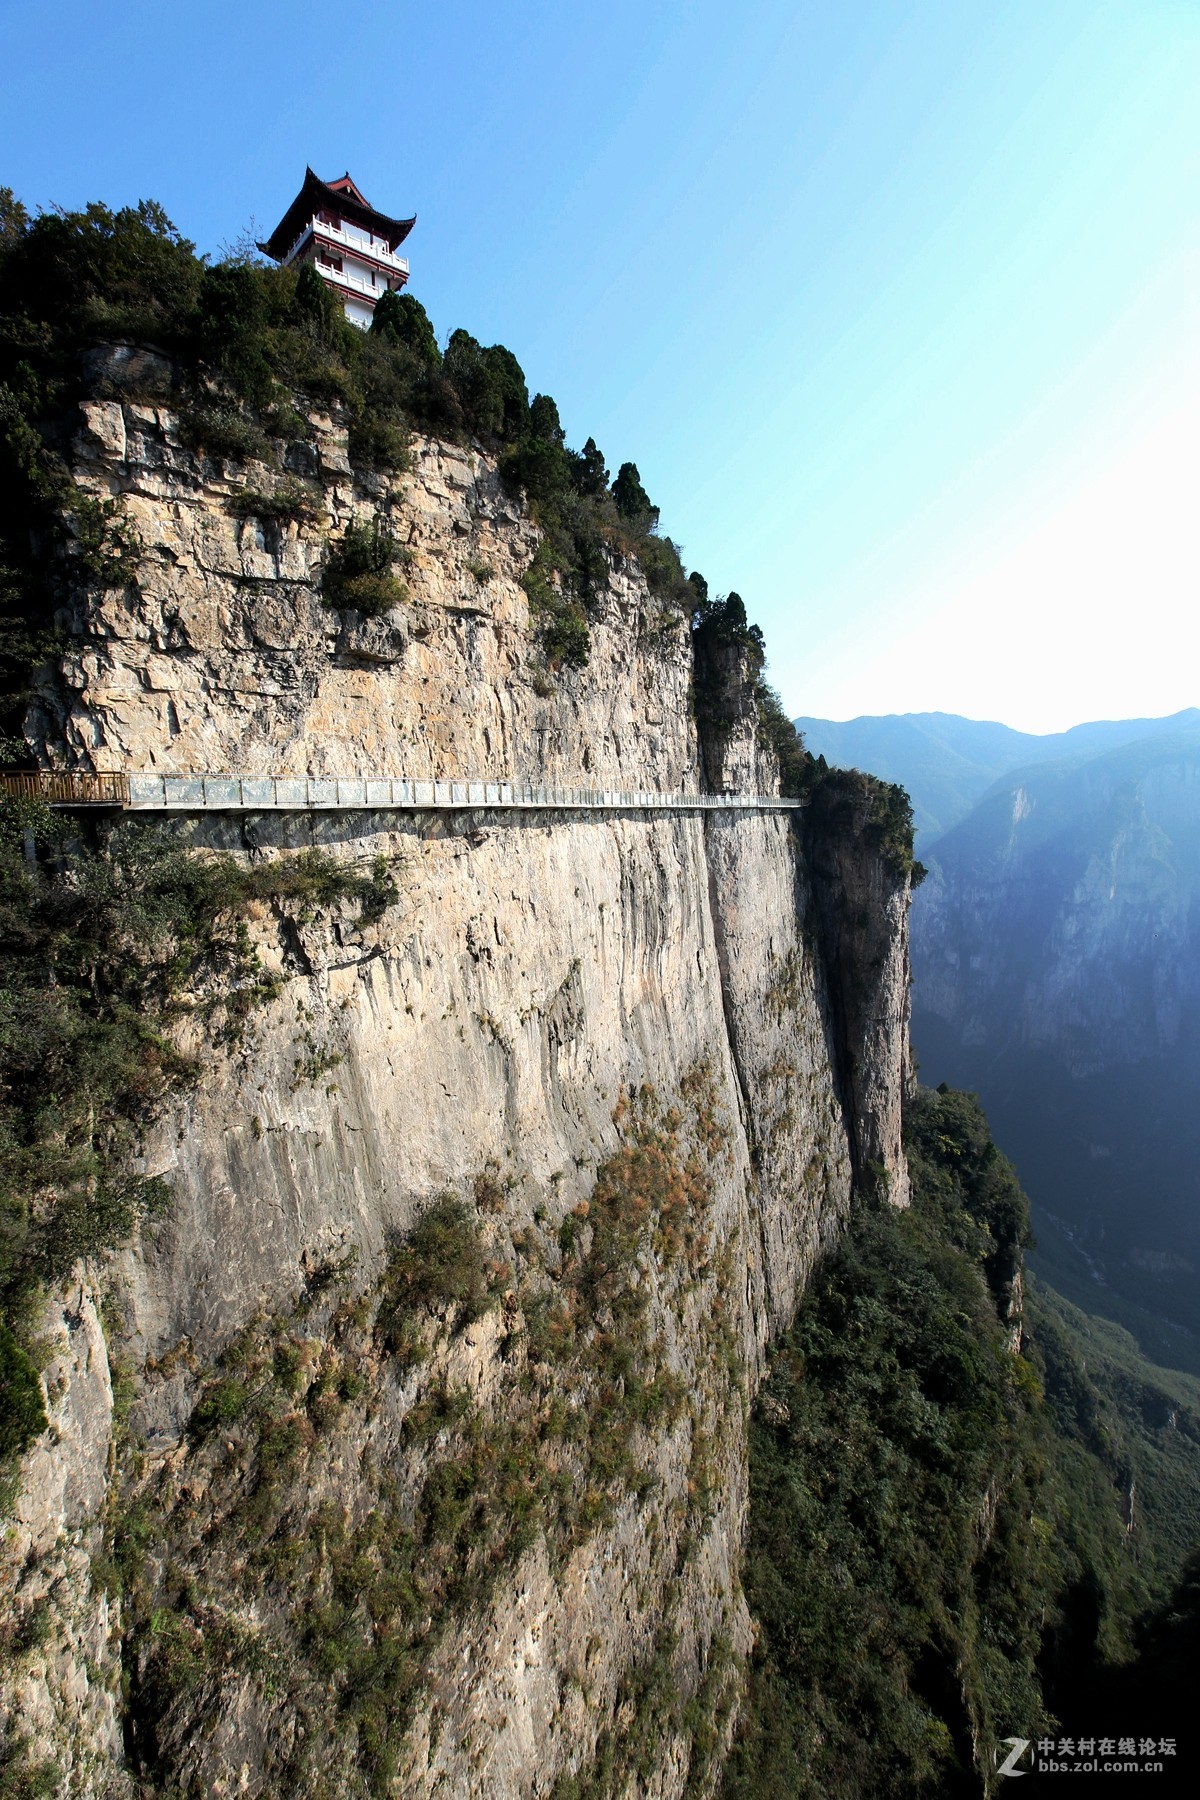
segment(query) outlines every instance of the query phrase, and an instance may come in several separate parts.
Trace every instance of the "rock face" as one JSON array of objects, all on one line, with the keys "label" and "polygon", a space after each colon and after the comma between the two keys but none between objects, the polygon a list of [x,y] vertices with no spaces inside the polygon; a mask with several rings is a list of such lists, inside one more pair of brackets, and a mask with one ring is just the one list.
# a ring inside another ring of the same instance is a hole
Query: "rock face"
[{"label": "rock face", "polygon": [[[9,1731],[59,1768],[63,1793],[546,1795],[601,1757],[616,1790],[667,1796],[713,1789],[751,1637],[737,1569],[746,1500],[745,1413],[768,1345],[848,1212],[854,1170],[879,1169],[904,1198],[898,1107],[906,1065],[906,882],[886,869],[853,820],[810,821],[802,838],[785,816],[475,814],[207,818],[190,840],[262,860],[313,847],[356,865],[386,859],[397,897],[368,923],[352,903],[262,905],[249,925],[270,993],[237,1031],[185,1030],[202,1076],[146,1133],[143,1165],[173,1188],[169,1216],[105,1269],[87,1267],[48,1311],[52,1432],[28,1454],[2,1566],[6,1602],[38,1619],[5,1694]],[[46,764],[103,771],[493,775],[634,789],[699,788],[687,622],[664,614],[634,565],[614,562],[582,671],[545,669],[520,584],[539,534],[481,453],[419,440],[409,474],[355,479],[336,422],[316,416],[303,454],[319,477],[324,521],[272,526],[234,508],[235,495],[279,485],[272,470],[232,471],[187,451],[163,406],[100,398],[84,408],[77,476],[97,494],[120,496],[145,548],[136,585],[75,600],[67,653],[39,690],[28,733]],[[382,515],[407,551],[407,600],[381,620],[327,610],[316,585],[331,533]],[[720,743],[704,753],[713,783],[770,791],[748,688],[731,675]]]},{"label": "rock face", "polygon": [[[128,592],[80,595],[71,623],[76,646],[30,722],[37,749],[46,759],[88,769],[294,775],[368,772],[571,782],[684,790],[697,786],[697,746],[688,726],[686,624],[677,614],[665,620],[632,567],[614,570],[592,633],[592,659],[570,683],[549,684],[529,643],[527,598],[519,584],[539,539],[537,532],[479,453],[419,440],[410,475],[353,479],[342,433],[317,415],[314,443],[302,445],[320,483],[322,516],[309,522],[275,522],[230,510],[235,495],[278,490],[282,478],[266,468],[231,471],[182,447],[172,413],[110,400],[87,404],[79,442],[81,482],[103,496],[117,492],[145,548],[135,603]],[[330,544],[352,520],[388,519],[401,548],[408,602],[380,621],[324,607],[317,586]]]},{"label": "rock face", "polygon": [[816,939],[829,984],[837,1057],[835,1068],[846,1111],[857,1178],[865,1185],[883,1185],[897,1205],[910,1200],[906,1169],[892,1151],[901,1131],[901,1100],[914,1079],[909,1039],[910,981],[906,924],[911,894],[911,874],[884,851],[864,856],[862,846],[872,827],[871,801],[858,785],[836,777],[817,788],[804,830],[814,888]]}]

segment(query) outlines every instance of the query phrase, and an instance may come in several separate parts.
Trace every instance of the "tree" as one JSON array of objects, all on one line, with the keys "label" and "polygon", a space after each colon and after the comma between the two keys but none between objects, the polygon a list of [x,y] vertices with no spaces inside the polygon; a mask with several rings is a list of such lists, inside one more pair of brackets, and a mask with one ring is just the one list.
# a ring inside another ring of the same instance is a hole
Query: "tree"
[{"label": "tree", "polygon": [[570,452],[572,480],[577,491],[587,497],[598,497],[608,492],[609,474],[602,455],[593,438],[588,437],[582,452]]},{"label": "tree", "polygon": [[25,235],[29,225],[29,218],[26,208],[9,187],[0,187],[0,252]]},{"label": "tree", "polygon": [[468,333],[460,328],[451,335],[443,366],[460,397],[468,422],[482,435],[517,442],[528,433],[530,411],[524,375],[515,357],[502,345],[485,349]]},{"label": "tree", "polygon": [[335,338],[343,316],[343,308],[336,295],[311,264],[304,264],[299,274],[295,296],[295,309],[301,320],[306,323],[319,339],[327,343]]},{"label": "tree", "polygon": [[371,327],[371,334],[408,349],[422,363],[431,369],[439,367],[442,360],[432,324],[422,304],[412,295],[388,290],[377,301]]},{"label": "tree", "polygon": [[11,267],[6,270],[6,312],[54,322],[87,336],[99,328],[156,332],[166,324],[168,336],[177,334],[195,299],[202,268],[192,244],[182,238],[160,205],[147,201],[116,211],[95,202],[80,212],[49,211],[29,222],[19,202],[4,207],[2,242],[13,253]]},{"label": "tree", "polygon": [[195,323],[196,344],[203,359],[230,378],[240,396],[260,406],[274,397],[275,383],[266,355],[268,315],[267,292],[258,270],[243,263],[221,263],[204,271],[200,284]]},{"label": "tree", "polygon": [[647,533],[656,529],[659,518],[659,509],[652,504],[643,486],[635,463],[628,462],[622,465],[612,486],[612,494],[618,512],[622,517]]},{"label": "tree", "polygon": [[555,401],[549,395],[539,394],[533,398],[530,409],[530,434],[535,439],[560,447],[564,444],[565,436]]}]

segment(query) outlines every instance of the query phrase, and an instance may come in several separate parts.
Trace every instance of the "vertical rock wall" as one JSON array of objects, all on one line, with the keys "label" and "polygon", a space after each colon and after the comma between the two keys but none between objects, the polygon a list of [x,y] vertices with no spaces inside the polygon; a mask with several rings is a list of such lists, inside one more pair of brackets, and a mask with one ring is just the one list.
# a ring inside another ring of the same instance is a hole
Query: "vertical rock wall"
[{"label": "vertical rock wall", "polygon": [[895,1204],[908,1203],[908,1178],[900,1145],[902,1099],[913,1080],[910,1039],[911,995],[907,923],[912,879],[907,865],[878,841],[873,817],[878,801],[877,784],[836,774],[816,788],[803,825],[804,850],[815,902],[813,914],[817,954],[826,976],[835,1045],[834,1070],[848,1125],[856,1180],[873,1186],[882,1181]]},{"label": "vertical rock wall", "polygon": [[[848,1211],[852,1167],[884,1166],[903,1196],[898,1097],[906,1061],[905,891],[851,831],[797,833],[782,816],[525,818],[481,814],[205,820],[190,841],[262,860],[313,847],[360,866],[385,858],[398,896],[373,923],[350,903],[261,905],[250,932],[275,993],[220,1042],[198,1012],[181,1041],[202,1063],[201,1079],[147,1130],[143,1165],[172,1183],[170,1216],[50,1306],[57,1430],[25,1457],[19,1511],[3,1545],[5,1602],[38,1621],[5,1694],[10,1738],[19,1712],[33,1753],[57,1762],[64,1791],[220,1793],[543,1795],[599,1758],[632,1791],[666,1796],[713,1787],[750,1637],[737,1569],[746,1501],[745,1418],[764,1350]],[[77,767],[262,772],[492,773],[657,789],[698,783],[686,623],[664,616],[634,567],[615,564],[585,671],[553,674],[540,663],[519,581],[537,534],[481,456],[428,442],[400,481],[355,483],[334,421],[312,422],[329,524],[267,529],[229,509],[245,478],[183,450],[169,412],[108,402],[85,409],[80,473],[99,493],[123,496],[148,549],[136,589],[80,598],[63,667],[44,684],[30,732],[45,761]],[[315,588],[327,529],[382,512],[410,550],[408,603],[380,623],[325,611]],[[721,782],[765,788],[750,697],[735,681],[726,697]],[[415,1224],[444,1217],[457,1260],[433,1278],[404,1246]]]}]

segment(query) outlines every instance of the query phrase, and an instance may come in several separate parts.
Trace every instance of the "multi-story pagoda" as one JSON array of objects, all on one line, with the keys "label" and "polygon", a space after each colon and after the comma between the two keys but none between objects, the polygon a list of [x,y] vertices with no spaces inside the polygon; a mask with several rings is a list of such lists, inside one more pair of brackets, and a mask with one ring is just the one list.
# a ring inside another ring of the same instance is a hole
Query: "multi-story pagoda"
[{"label": "multi-story pagoda", "polygon": [[257,247],[282,265],[310,263],[342,300],[348,320],[364,328],[370,325],[376,303],[383,291],[402,289],[409,277],[409,262],[396,254],[416,219],[396,220],[372,209],[348,173],[333,182],[323,182],[307,167],[303,186],[268,240]]}]

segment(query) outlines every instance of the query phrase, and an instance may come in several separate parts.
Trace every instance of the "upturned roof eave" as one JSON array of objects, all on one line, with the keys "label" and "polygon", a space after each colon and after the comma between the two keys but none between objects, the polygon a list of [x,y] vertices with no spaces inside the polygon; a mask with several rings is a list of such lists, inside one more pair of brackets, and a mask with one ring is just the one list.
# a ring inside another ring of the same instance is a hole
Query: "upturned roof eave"
[{"label": "upturned roof eave", "polygon": [[310,167],[306,167],[305,179],[301,189],[268,239],[258,247],[277,261],[282,261],[304,225],[323,208],[340,213],[353,222],[364,226],[387,240],[393,253],[408,235],[416,221],[416,215],[406,220],[392,218],[360,202],[344,190],[335,190],[319,178]]}]

